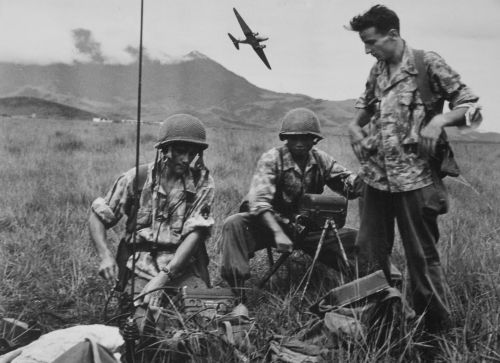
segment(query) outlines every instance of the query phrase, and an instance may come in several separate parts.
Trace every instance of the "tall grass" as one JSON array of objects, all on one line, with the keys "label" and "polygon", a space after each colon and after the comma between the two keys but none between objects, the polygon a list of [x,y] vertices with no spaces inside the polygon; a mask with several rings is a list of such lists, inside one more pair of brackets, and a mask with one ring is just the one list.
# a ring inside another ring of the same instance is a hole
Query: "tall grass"
[{"label": "tall grass", "polygon": [[[135,126],[130,125],[27,119],[1,119],[0,153],[1,171],[0,217],[10,222],[0,224],[0,304],[8,314],[28,320],[36,317],[47,330],[78,323],[95,323],[101,321],[101,313],[109,288],[96,274],[98,261],[90,245],[86,225],[90,203],[95,197],[104,195],[116,176],[135,165]],[[451,199],[451,211],[440,219],[441,235],[439,247],[449,287],[448,293],[454,321],[454,328],[441,339],[438,357],[444,361],[475,361],[499,359],[500,340],[500,266],[499,224],[500,150],[496,144],[455,144],[454,148],[464,173],[459,179],[446,179]],[[247,192],[256,161],[263,151],[280,143],[275,132],[265,131],[212,128],[207,131],[210,146],[205,155],[206,162],[215,179],[217,192],[213,212],[216,222],[209,245],[211,260],[210,268],[213,283],[220,284],[217,242],[220,238],[222,221],[237,210],[240,201]],[[288,334],[304,326],[312,317],[305,312],[307,304],[335,285],[335,280],[319,278],[331,273],[320,266],[313,277],[309,293],[303,303],[291,293],[310,262],[307,257],[300,256],[292,261],[288,273],[280,272],[269,289],[251,291],[249,305],[259,325],[265,327],[274,334]],[[414,342],[411,329],[405,342],[407,349],[396,349],[396,345],[383,348],[363,343],[340,347],[334,359],[361,362],[377,360],[416,361],[424,359],[412,346]],[[356,170],[358,166],[346,138],[329,134],[318,146],[331,154],[346,167]],[[153,160],[156,126],[143,125],[140,162]],[[351,202],[347,224],[356,227],[358,223],[356,202]],[[123,230],[122,223],[108,233],[110,245],[115,246]],[[256,258],[252,263],[254,275],[267,268],[265,258]],[[393,259],[404,272],[404,259],[401,247],[398,243]],[[257,348],[265,352],[265,341]]]}]

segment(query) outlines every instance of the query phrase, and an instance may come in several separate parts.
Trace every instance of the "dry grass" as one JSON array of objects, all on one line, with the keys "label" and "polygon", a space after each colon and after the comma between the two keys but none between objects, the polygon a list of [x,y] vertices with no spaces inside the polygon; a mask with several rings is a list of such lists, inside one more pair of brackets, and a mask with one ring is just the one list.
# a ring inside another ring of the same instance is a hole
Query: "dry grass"
[{"label": "dry grass", "polygon": [[[135,147],[135,126],[128,125],[25,119],[2,119],[0,123],[2,172],[0,178],[3,188],[0,199],[2,221],[9,220],[0,224],[0,304],[8,314],[27,320],[37,317],[46,330],[73,324],[100,322],[102,309],[109,288],[96,275],[97,261],[89,242],[86,223],[90,203],[96,197],[104,194],[118,174],[134,165]],[[438,360],[459,362],[499,360],[500,338],[500,270],[499,222],[500,152],[497,145],[460,144],[455,146],[463,172],[462,180],[448,180],[452,205],[451,212],[441,218],[441,232],[440,249],[449,286],[449,295],[454,321],[454,329],[441,339]],[[216,181],[217,192],[214,210],[216,224],[210,244],[212,280],[219,284],[217,246],[223,219],[236,211],[240,200],[245,195],[258,156],[268,148],[279,143],[275,132],[228,129],[209,129],[210,147],[206,155],[206,161]],[[334,279],[321,280],[316,273],[305,303],[301,304],[288,288],[295,286],[308,263],[299,259],[288,274],[276,280],[271,293],[269,288],[252,292],[249,304],[258,323],[274,334],[287,334],[304,326],[312,317],[304,312],[304,305],[315,300],[322,292],[334,286]],[[411,326],[405,333],[405,339],[381,348],[367,343],[341,347],[336,353],[335,359],[357,362],[386,361],[419,361],[423,359],[413,337],[414,330]],[[321,148],[331,153],[346,166],[356,170],[357,166],[347,141],[344,137],[331,136],[320,143]],[[156,126],[145,125],[142,131],[141,162],[152,160]],[[358,224],[356,203],[352,203],[347,224],[354,226]],[[116,244],[123,226],[118,226],[109,235],[111,244]],[[404,270],[402,251],[399,245],[394,256],[396,263]],[[258,349],[265,351],[265,343]]]}]

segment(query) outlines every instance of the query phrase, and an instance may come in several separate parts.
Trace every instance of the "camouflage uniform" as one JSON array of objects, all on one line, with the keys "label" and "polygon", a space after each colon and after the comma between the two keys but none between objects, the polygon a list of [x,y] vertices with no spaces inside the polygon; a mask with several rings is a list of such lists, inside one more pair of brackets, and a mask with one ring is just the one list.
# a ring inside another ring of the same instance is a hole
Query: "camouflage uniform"
[{"label": "camouflage uniform", "polygon": [[[154,163],[147,165],[147,177],[141,193],[137,216],[136,243],[150,243],[152,248],[158,245],[158,252],[153,253],[142,251],[136,253],[135,274],[146,281],[152,279],[173,257],[177,248],[188,234],[197,229],[205,231],[208,237],[209,232],[214,222],[213,218],[206,215],[213,203],[214,191],[214,183],[206,168],[190,168],[183,177],[175,180],[173,185],[166,185],[167,166],[160,167],[154,172]],[[97,198],[92,204],[91,208],[107,229],[111,228],[124,216],[130,217],[132,213],[134,194],[135,167],[119,177],[104,198]],[[208,258],[204,246],[196,258],[187,266],[186,270],[175,279],[180,282],[196,276],[202,279],[205,284],[209,285],[208,264]],[[132,233],[127,230],[126,240],[132,242]],[[132,256],[127,263],[127,268],[132,269]],[[143,280],[138,285],[145,284]]]},{"label": "camouflage uniform", "polygon": [[[356,102],[356,108],[368,110],[372,115],[367,136],[361,143],[369,152],[369,156],[361,162],[361,175],[367,186],[364,191],[360,230],[357,242],[364,249],[369,247],[380,266],[386,270],[394,239],[394,220],[397,220],[404,248],[413,289],[413,302],[418,314],[427,310],[429,329],[438,328],[449,321],[449,313],[445,300],[442,274],[438,252],[436,246],[439,236],[437,216],[445,211],[447,203],[440,180],[430,169],[428,159],[417,153],[420,126],[427,120],[424,105],[416,83],[417,71],[412,49],[405,46],[400,68],[389,77],[387,64],[383,61],[377,62],[371,70],[364,93]],[[424,52],[424,59],[435,104],[448,100],[450,108],[467,107],[466,119],[468,125],[479,123],[477,98],[467,86],[462,83],[458,74],[450,68],[440,56],[432,52]]]},{"label": "camouflage uniform", "polygon": [[[291,218],[297,212],[299,199],[305,193],[319,194],[323,192],[325,184],[334,191],[345,195],[349,194],[353,195],[353,187],[355,176],[323,151],[313,148],[310,152],[306,167],[303,172],[293,159],[291,154],[286,145],[278,148],[274,148],[263,154],[258,162],[256,171],[253,177],[248,195],[249,212],[235,214],[226,219],[222,233],[222,260],[221,275],[234,287],[250,277],[249,259],[253,256],[255,251],[272,245],[274,241],[273,235],[269,229],[259,221],[258,216],[265,211],[270,211],[274,213],[278,221],[284,221]],[[332,239],[325,241],[319,260],[332,267],[337,268],[338,252],[337,243]],[[347,253],[353,252],[356,231],[348,228],[341,228],[340,235]],[[307,237],[305,243],[295,246],[314,256],[319,237],[318,233]],[[282,225],[285,232],[291,237],[291,233]]]},{"label": "camouflage uniform", "polygon": [[[376,189],[391,192],[403,192],[419,189],[431,184],[433,180],[427,159],[420,156],[416,153],[416,147],[419,137],[419,131],[426,115],[424,105],[417,88],[416,77],[418,73],[416,69],[411,48],[405,47],[401,65],[398,71],[390,77],[385,62],[377,62],[371,70],[366,85],[366,89],[362,96],[356,101],[355,107],[361,109],[367,109],[373,112],[373,116],[369,125],[369,134],[364,143],[372,154],[365,160],[360,160],[362,165],[361,174],[366,183]],[[434,104],[444,99],[448,101],[451,109],[462,107],[468,107],[467,120],[469,125],[477,120],[470,116],[476,114],[478,97],[472,93],[470,89],[460,81],[459,75],[449,67],[439,55],[433,52],[425,52],[424,61],[428,69]]]}]

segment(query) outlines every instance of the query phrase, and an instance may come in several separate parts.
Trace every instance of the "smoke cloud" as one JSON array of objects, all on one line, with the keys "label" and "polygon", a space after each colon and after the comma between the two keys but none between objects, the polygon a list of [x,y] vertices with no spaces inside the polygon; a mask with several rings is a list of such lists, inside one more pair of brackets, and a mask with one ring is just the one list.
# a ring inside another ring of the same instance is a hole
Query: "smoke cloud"
[{"label": "smoke cloud", "polygon": [[102,55],[101,48],[101,44],[94,39],[90,30],[82,28],[72,29],[72,35],[74,40],[74,44],[78,51],[82,54],[89,56],[93,62],[103,63],[105,61],[105,57]]},{"label": "smoke cloud", "polygon": [[[123,50],[127,53],[135,60],[138,60],[139,56],[139,49],[140,48],[129,45]],[[144,61],[149,60],[151,59],[147,50],[144,46],[143,48],[142,55],[142,57]]]}]

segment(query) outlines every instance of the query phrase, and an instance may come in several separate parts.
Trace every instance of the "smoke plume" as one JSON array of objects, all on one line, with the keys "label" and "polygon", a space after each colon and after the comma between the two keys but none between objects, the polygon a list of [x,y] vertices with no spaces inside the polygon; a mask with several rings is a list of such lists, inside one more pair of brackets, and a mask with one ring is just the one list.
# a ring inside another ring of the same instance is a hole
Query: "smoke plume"
[{"label": "smoke plume", "polygon": [[74,44],[77,49],[81,54],[89,56],[93,62],[103,63],[105,59],[101,51],[101,44],[94,39],[90,30],[82,28],[72,29],[73,40],[74,38]]}]

